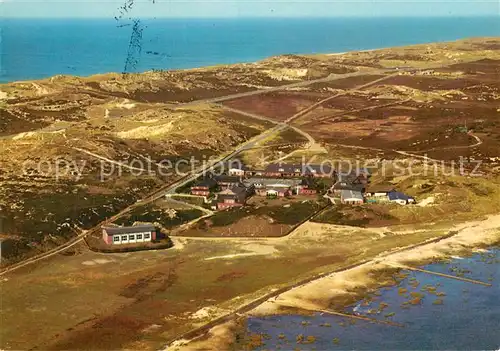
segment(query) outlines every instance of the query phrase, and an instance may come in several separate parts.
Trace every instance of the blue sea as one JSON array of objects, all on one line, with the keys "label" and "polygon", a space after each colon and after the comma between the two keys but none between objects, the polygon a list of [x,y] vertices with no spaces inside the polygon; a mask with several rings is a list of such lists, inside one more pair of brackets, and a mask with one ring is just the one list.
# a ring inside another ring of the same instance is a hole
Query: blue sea
[{"label": "blue sea", "polygon": [[[469,258],[457,259],[452,262],[428,265],[423,268],[431,271],[469,278],[491,284],[489,287],[414,271],[406,271],[407,277],[401,280],[398,286],[383,288],[368,298],[349,307],[343,312],[397,323],[402,326],[394,326],[381,324],[324,314],[316,314],[312,316],[290,315],[249,318],[246,332],[266,335],[263,345],[255,350],[292,350],[297,347],[303,350],[474,350],[500,350],[500,251],[497,247],[486,253],[477,254]],[[303,340],[312,335],[315,339],[312,343],[303,342],[297,343],[299,334]],[[414,297],[419,297],[418,303]]]},{"label": "blue sea", "polygon": [[[445,18],[360,18],[256,19],[147,19],[141,21],[142,37],[138,42],[141,48],[140,56],[137,52],[133,55],[137,62],[130,71],[140,72],[155,69],[178,69],[230,63],[249,62],[280,54],[332,53],[431,42],[445,41],[478,36],[500,36],[500,22],[498,17]],[[2,24],[1,41],[1,82],[44,78],[59,74],[67,74],[85,76],[100,73],[124,71],[132,30],[130,23],[111,19],[72,20],[66,19],[4,19]]]}]

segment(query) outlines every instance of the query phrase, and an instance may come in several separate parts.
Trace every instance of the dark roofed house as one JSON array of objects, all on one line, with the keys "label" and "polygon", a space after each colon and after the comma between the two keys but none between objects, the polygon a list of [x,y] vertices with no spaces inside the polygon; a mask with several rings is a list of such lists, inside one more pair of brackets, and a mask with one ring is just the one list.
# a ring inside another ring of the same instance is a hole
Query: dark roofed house
[{"label": "dark roofed house", "polygon": [[153,225],[135,225],[137,226],[115,227],[102,227],[103,241],[110,245],[138,243],[151,242],[156,240],[157,232],[157,228]]},{"label": "dark roofed house", "polygon": [[211,178],[207,177],[203,179],[196,182],[191,188],[191,195],[209,196],[211,192],[215,190],[218,186],[217,181],[213,178]]},{"label": "dark roofed house", "polygon": [[250,193],[248,189],[241,185],[228,188],[217,194],[217,209],[224,209],[243,206],[246,202],[246,200]]},{"label": "dark roofed house", "polygon": [[396,191],[393,191],[388,193],[388,198],[390,202],[394,202],[399,204],[402,205],[406,205],[411,203],[415,203],[415,198],[412,197],[400,192]]},{"label": "dark roofed house", "polygon": [[345,182],[352,184],[362,184],[366,185],[368,183],[369,179],[370,176],[364,173],[359,173],[355,171],[351,171],[353,172],[346,173],[342,173],[342,172],[338,173],[337,178],[338,181]]},{"label": "dark roofed house", "polygon": [[331,189],[335,195],[340,195],[343,190],[350,190],[355,191],[364,192],[365,186],[364,184],[353,184],[348,182],[342,181],[338,181],[331,187],[330,191]]}]

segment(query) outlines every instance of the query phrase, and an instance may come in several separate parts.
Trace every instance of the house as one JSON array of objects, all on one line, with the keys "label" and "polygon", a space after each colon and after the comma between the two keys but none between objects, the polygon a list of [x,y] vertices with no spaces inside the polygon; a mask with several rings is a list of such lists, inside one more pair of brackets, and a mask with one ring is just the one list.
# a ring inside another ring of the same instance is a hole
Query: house
[{"label": "house", "polygon": [[228,175],[231,176],[236,176],[241,177],[245,176],[246,172],[244,169],[238,168],[229,168],[228,171]]},{"label": "house", "polygon": [[239,176],[223,175],[219,175],[214,178],[219,186],[222,188],[229,188],[241,184],[241,177]]},{"label": "house", "polygon": [[333,192],[333,194],[337,195],[341,195],[341,192],[345,190],[360,192],[364,192],[365,188],[365,185],[361,184],[353,184],[348,182],[342,181],[338,181],[330,188],[329,192]]},{"label": "house", "polygon": [[307,177],[302,179],[301,183],[297,186],[298,190],[297,193],[303,195],[313,195],[317,194],[316,183],[315,185],[314,179],[310,177]]},{"label": "house", "polygon": [[291,195],[292,193],[291,189],[288,187],[289,188],[281,187],[267,187],[265,190],[265,196],[272,198],[286,197]]},{"label": "house", "polygon": [[227,172],[229,176],[235,176],[242,177],[246,175],[250,170],[239,160],[232,160],[228,162],[227,167],[228,171]]},{"label": "house", "polygon": [[274,177],[276,178],[281,177],[285,178],[296,177],[300,177],[303,173],[302,169],[302,165],[286,164],[269,164],[264,171],[264,175],[267,177]]},{"label": "house", "polygon": [[317,177],[333,177],[335,173],[334,169],[330,165],[316,164],[269,164],[265,169],[263,173],[266,177],[285,178],[302,177],[306,176]]},{"label": "house", "polygon": [[136,225],[138,226],[118,227],[102,227],[102,233],[104,242],[110,245],[125,244],[138,243],[151,242],[156,240],[157,234],[157,228],[152,225]]},{"label": "house", "polygon": [[248,177],[264,177],[265,175],[265,170],[261,169],[257,169],[259,170],[246,171],[245,174]]},{"label": "house", "polygon": [[396,190],[390,185],[374,185],[367,188],[366,192],[366,196],[373,197],[387,197],[390,192],[394,192]]},{"label": "house", "polygon": [[341,193],[341,203],[344,204],[351,204],[355,205],[358,204],[362,204],[364,203],[364,199],[363,195],[360,191],[350,190],[342,190]]},{"label": "house", "polygon": [[390,202],[393,202],[401,205],[405,205],[409,204],[414,203],[416,202],[414,198],[403,193],[396,191],[392,191],[387,195]]},{"label": "house", "polygon": [[208,177],[196,182],[191,188],[191,195],[208,196],[216,189],[218,185],[217,181],[213,178],[209,178]]},{"label": "house", "polygon": [[217,194],[217,209],[225,209],[235,207],[239,207],[244,205],[249,194],[249,189],[241,185],[237,185],[226,189],[221,192]]},{"label": "house", "polygon": [[[275,194],[273,191],[278,191],[276,194],[278,196],[286,196],[292,194],[292,190],[297,188],[301,181],[296,179],[284,179],[262,178],[250,178],[242,181],[248,187],[253,186],[255,193],[259,196],[269,196],[269,194]],[[270,192],[266,190],[274,190]],[[277,190],[282,189],[283,191],[279,191]]]}]

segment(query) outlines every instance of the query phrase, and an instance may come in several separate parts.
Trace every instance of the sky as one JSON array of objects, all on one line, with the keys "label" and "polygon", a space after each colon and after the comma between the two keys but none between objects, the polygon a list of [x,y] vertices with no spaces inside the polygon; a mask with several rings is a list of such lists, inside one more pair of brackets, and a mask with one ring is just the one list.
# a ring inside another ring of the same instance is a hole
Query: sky
[{"label": "sky", "polygon": [[0,0],[0,16],[10,18],[112,18],[120,14],[119,8],[129,1],[133,2],[129,15],[134,18],[163,17],[185,18],[250,17],[336,17],[431,16],[500,16],[500,0],[357,0],[205,0],[153,0],[128,0]]}]

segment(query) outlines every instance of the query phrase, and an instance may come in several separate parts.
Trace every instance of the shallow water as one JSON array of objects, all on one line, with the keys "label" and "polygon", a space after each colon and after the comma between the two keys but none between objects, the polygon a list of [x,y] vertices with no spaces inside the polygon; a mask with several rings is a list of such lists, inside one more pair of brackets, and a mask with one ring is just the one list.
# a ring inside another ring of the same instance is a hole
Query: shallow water
[{"label": "shallow water", "polygon": [[[422,272],[402,271],[399,285],[380,289],[372,295],[352,306],[347,307],[344,312],[381,320],[388,320],[405,325],[400,327],[373,323],[341,317],[322,314],[307,317],[298,315],[276,316],[248,319],[248,333],[265,334],[264,345],[256,350],[282,349],[287,350],[298,348],[302,350],[342,350],[346,349],[371,350],[499,350],[500,343],[500,250],[496,248],[484,253],[476,254],[472,257],[454,260],[450,263],[434,264],[420,267],[431,271],[455,275],[491,283],[490,287],[437,276]],[[314,336],[314,342],[298,344],[296,340],[301,333],[304,340],[309,336]]]}]

